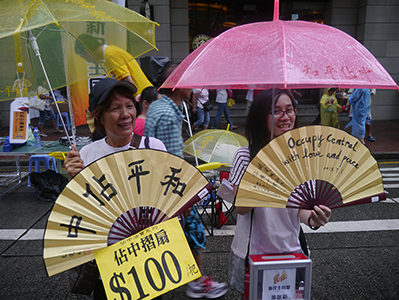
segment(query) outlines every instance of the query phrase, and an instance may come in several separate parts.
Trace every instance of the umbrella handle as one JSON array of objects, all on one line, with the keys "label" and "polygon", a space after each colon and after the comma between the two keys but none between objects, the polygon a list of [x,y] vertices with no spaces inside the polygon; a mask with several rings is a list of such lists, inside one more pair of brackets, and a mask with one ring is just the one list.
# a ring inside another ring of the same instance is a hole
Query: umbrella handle
[{"label": "umbrella handle", "polygon": [[207,163],[196,166],[197,169],[202,172],[202,171],[214,169],[217,169],[225,165],[228,165],[228,163],[212,162],[211,163]]}]

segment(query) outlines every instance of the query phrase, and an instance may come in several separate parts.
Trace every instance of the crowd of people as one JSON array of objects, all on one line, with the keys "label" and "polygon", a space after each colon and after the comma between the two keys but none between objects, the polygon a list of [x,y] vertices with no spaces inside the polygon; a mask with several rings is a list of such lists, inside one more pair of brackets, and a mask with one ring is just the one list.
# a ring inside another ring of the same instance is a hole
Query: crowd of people
[{"label": "crowd of people", "polygon": [[314,124],[318,124],[339,128],[341,127],[339,117],[339,113],[343,111],[349,113],[350,120],[345,128],[353,127],[352,128],[351,134],[359,139],[364,144],[366,139],[371,142],[375,142],[376,141],[371,132],[372,122],[371,108],[373,99],[376,93],[376,89],[350,89],[346,91],[339,91],[340,98],[343,103],[340,106],[337,96],[338,88],[326,88],[319,102],[320,114],[320,119],[315,120]]},{"label": "crowd of people", "polygon": [[[205,89],[159,89],[151,85],[141,89],[141,94],[137,95],[138,88],[134,85],[135,79],[129,80],[107,78],[100,81],[94,86],[89,96],[89,110],[93,118],[96,130],[101,134],[101,138],[91,144],[84,147],[78,152],[75,146],[68,154],[65,161],[65,166],[71,178],[90,163],[106,155],[131,148],[135,140],[139,140],[133,148],[145,148],[167,151],[183,158],[183,138],[182,134],[183,114],[181,107],[183,102],[189,102],[193,113],[197,113],[197,120],[191,125],[193,131],[198,131],[201,125],[206,130],[210,124],[209,110],[205,110],[205,104],[209,99],[209,91]],[[250,254],[268,254],[301,252],[307,254],[307,248],[300,225],[301,222],[315,230],[329,222],[331,211],[328,207],[321,205],[309,210],[286,210],[275,208],[243,207],[235,207],[238,214],[236,232],[231,248],[229,273],[230,285],[244,294],[245,271],[247,266],[246,257]],[[296,127],[298,103],[290,90],[277,90],[254,91],[248,93],[247,119],[245,136],[250,144],[236,151],[230,172],[230,181],[233,186],[233,194],[237,193],[239,184],[246,168],[255,155],[274,138]],[[371,129],[366,132],[366,121],[371,126],[370,104],[371,100],[370,91],[365,89],[355,89],[343,98],[347,103],[341,108],[336,98],[337,89],[327,88],[320,101],[320,124],[340,128],[338,113],[351,107],[351,118],[352,134],[364,142],[365,137],[372,142]],[[204,229],[195,210],[190,208],[185,214],[185,233],[193,255],[203,276],[187,284],[186,294],[192,298],[219,298],[227,292],[228,284],[215,281],[203,273],[203,250],[207,244]],[[237,129],[230,118],[227,106],[227,90],[216,90],[217,114],[210,128],[216,129],[222,113],[231,129]],[[169,61],[162,69],[157,82],[162,83],[178,65]],[[105,299],[105,292],[100,280],[94,292],[94,299]]]}]

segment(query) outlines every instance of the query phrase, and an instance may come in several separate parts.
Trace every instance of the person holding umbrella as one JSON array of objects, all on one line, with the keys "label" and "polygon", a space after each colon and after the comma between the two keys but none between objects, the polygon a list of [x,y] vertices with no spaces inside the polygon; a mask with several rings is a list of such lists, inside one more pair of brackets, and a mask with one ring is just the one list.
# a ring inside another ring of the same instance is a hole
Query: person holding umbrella
[{"label": "person holding umbrella", "polygon": [[[132,83],[125,81],[118,81],[109,77],[98,82],[93,88],[89,96],[89,109],[94,119],[94,125],[97,130],[102,133],[105,137],[90,144],[85,146],[78,152],[75,145],[68,154],[64,164],[71,179],[74,176],[86,166],[94,161],[112,153],[133,148],[146,148],[166,151],[164,144],[159,140],[155,138],[143,137],[133,134],[133,130],[136,119],[136,108],[138,104],[135,100],[133,94],[137,92],[137,88]],[[101,281],[96,286],[94,292],[94,299],[106,299],[104,288]]]},{"label": "person holding umbrella", "polygon": [[[280,209],[280,208],[241,207],[235,206],[238,214],[236,232],[231,247],[229,275],[231,285],[243,294],[244,288],[246,262],[246,257],[250,254],[269,254],[303,252],[299,238],[300,234],[300,220],[314,230],[324,225],[329,221],[331,211],[328,207],[320,205],[311,210]],[[254,99],[247,118],[246,135],[250,145],[239,149],[235,155],[230,173],[229,181],[233,184],[233,190],[235,195],[242,177],[249,163],[264,146],[269,143],[271,139],[295,128],[297,110],[294,98],[289,90],[264,90]],[[272,104],[274,100],[274,111]]]}]

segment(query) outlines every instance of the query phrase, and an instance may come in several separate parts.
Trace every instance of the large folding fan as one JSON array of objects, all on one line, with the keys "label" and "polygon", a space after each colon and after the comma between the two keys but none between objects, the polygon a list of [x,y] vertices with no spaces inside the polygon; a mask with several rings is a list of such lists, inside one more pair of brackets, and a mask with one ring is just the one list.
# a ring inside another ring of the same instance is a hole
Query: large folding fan
[{"label": "large folding fan", "polygon": [[49,276],[53,275],[94,259],[93,253],[142,230],[153,225],[179,215],[214,189],[212,184],[204,177],[200,171],[179,157],[162,151],[142,149],[124,151],[109,155],[94,162],[82,170],[69,182],[56,201],[47,222],[44,240],[44,260]]},{"label": "large folding fan", "polygon": [[236,198],[236,206],[258,207],[295,208],[311,209],[316,205],[322,204],[332,208],[386,200],[386,195],[383,188],[382,179],[377,163],[366,146],[362,144],[360,140],[342,130],[326,126],[305,126],[288,132],[274,139],[260,151],[250,163],[241,180]]}]

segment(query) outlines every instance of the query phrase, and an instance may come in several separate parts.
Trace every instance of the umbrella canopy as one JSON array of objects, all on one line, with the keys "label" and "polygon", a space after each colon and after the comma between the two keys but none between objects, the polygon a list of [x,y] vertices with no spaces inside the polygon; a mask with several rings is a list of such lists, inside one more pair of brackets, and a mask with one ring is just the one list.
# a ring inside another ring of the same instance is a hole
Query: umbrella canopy
[{"label": "umbrella canopy", "polygon": [[276,1],[274,21],[254,23],[238,26],[228,30],[204,44],[189,55],[175,70],[162,86],[163,88],[252,89],[287,88],[318,88],[325,87],[398,89],[397,85],[378,61],[365,47],[352,37],[342,31],[330,26],[303,21],[284,21],[278,20],[278,1]]},{"label": "umbrella canopy", "polygon": [[[44,67],[52,85],[45,87],[55,89],[109,72],[103,61],[99,60],[93,52],[89,51],[95,64],[85,72],[74,72],[74,68],[85,61],[74,52],[75,40],[79,40],[85,48],[89,49],[90,45],[79,37],[83,34],[93,35],[100,44],[112,45],[128,51],[133,57],[139,56],[155,48],[155,23],[133,11],[104,0],[77,1],[57,0],[1,0],[0,5],[0,69],[0,101],[37,93],[36,88],[45,80]],[[39,53],[42,59],[44,68],[36,57]],[[118,67],[120,65],[114,65],[113,69]]]},{"label": "umbrella canopy", "polygon": [[242,147],[248,145],[246,138],[228,130],[213,130],[204,130],[194,135],[185,141],[183,150],[187,153],[199,158],[204,161],[209,162],[217,162],[231,165],[236,151]]}]

